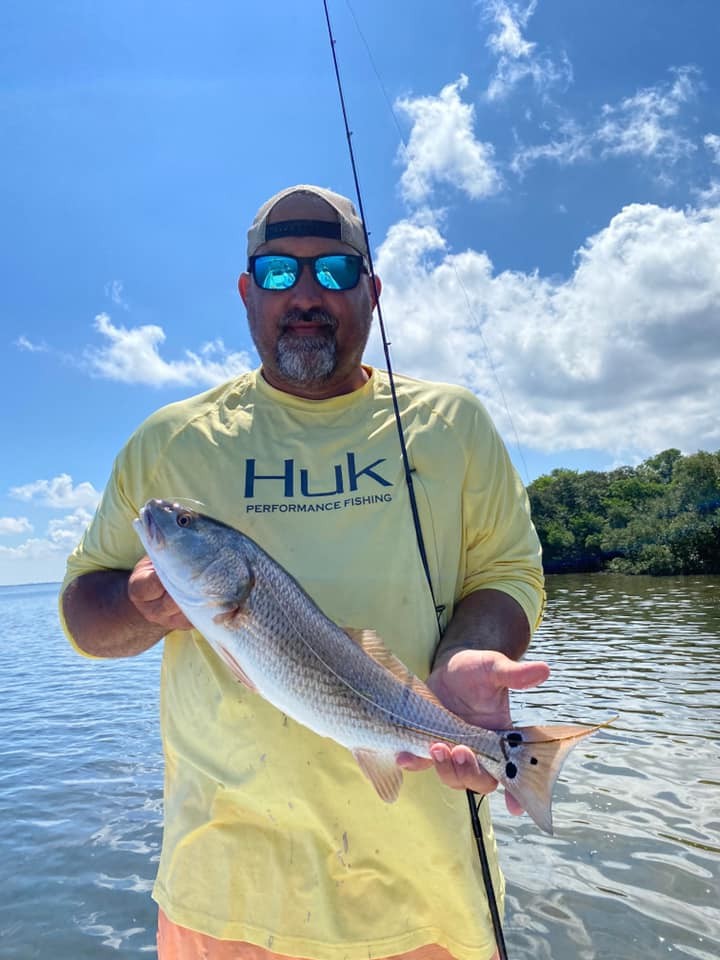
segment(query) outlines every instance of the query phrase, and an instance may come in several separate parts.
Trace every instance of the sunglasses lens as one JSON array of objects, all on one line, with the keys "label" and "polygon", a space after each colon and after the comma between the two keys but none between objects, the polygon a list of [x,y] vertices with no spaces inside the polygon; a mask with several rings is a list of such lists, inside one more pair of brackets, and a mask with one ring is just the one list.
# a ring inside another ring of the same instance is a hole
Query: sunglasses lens
[{"label": "sunglasses lens", "polygon": [[332,254],[309,258],[297,258],[289,255],[277,254],[267,254],[251,258],[252,270],[255,281],[262,289],[275,291],[288,290],[297,283],[300,271],[305,263],[312,264],[315,277],[319,285],[326,289],[342,291],[352,289],[357,285],[362,267],[362,257],[354,255]]},{"label": "sunglasses lens", "polygon": [[283,290],[291,288],[297,280],[299,269],[298,261],[294,257],[278,255],[268,255],[255,257],[253,268],[254,279],[259,286],[266,290]]},{"label": "sunglasses lens", "polygon": [[316,258],[315,265],[315,273],[318,283],[325,288],[331,290],[347,290],[357,286],[362,261],[360,257],[348,255],[328,255]]}]

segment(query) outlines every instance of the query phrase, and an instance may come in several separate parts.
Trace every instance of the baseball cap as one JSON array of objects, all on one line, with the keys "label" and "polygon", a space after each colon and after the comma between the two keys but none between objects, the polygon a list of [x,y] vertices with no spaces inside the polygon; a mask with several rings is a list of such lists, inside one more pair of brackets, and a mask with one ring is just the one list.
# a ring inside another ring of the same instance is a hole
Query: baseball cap
[{"label": "baseball cap", "polygon": [[[260,207],[248,232],[247,249],[248,258],[253,255],[261,245],[273,239],[288,236],[315,236],[338,240],[351,246],[366,258],[368,254],[363,225],[354,205],[349,199],[326,188],[311,185],[301,184],[283,190],[273,196]],[[276,221],[268,224],[268,219],[278,202],[295,193],[311,195],[319,198],[333,209],[337,217],[336,221],[307,219]]]}]

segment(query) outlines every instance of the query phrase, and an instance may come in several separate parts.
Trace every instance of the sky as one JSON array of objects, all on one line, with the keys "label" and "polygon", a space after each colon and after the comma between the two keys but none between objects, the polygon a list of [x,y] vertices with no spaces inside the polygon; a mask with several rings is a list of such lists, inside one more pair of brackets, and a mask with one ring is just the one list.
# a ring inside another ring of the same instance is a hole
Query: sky
[{"label": "sky", "polygon": [[[364,0],[330,0],[329,5],[376,269],[383,281],[383,312],[396,371],[468,386],[488,405],[525,483],[558,467],[602,470],[633,463],[673,446],[687,453],[720,448],[720,64],[720,5],[704,0]],[[157,408],[258,365],[235,284],[245,265],[245,232],[259,205],[279,189],[305,181],[355,195],[321,0],[209,0],[205,3],[69,0],[59,4],[6,0],[0,6],[0,333],[2,348],[0,450],[0,584],[60,580],[66,558],[93,512],[118,450],[140,422]],[[379,336],[374,330],[365,359],[384,367]]]}]

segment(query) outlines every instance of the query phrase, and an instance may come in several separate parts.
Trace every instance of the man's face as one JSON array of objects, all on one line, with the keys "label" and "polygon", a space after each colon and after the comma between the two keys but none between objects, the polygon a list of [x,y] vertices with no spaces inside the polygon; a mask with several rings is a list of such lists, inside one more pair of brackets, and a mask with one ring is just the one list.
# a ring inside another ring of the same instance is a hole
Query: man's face
[{"label": "man's face", "polygon": [[[286,392],[312,398],[324,398],[356,390],[366,379],[361,360],[370,330],[375,299],[370,278],[362,272],[358,285],[347,291],[327,290],[318,283],[311,268],[305,265],[295,286],[288,290],[262,290],[248,273],[240,276],[239,289],[247,310],[250,331],[262,362],[264,375],[270,384]],[[338,241],[312,237],[287,237],[270,241],[257,250],[257,254],[276,253],[302,257],[340,253],[357,254],[353,248]],[[326,205],[319,206],[292,198],[293,203],[284,202],[284,209],[273,219],[329,219]]]}]

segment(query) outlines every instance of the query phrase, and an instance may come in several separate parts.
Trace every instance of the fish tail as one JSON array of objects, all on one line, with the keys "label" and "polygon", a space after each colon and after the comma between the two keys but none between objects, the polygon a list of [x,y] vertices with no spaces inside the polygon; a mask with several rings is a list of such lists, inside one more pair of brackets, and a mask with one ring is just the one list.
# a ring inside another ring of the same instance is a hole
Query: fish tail
[{"label": "fish tail", "polygon": [[592,726],[568,725],[534,726],[520,727],[498,733],[499,743],[504,759],[504,768],[501,761],[499,773],[492,772],[525,810],[540,828],[549,834],[553,834],[552,813],[552,796],[553,788],[566,757],[579,742],[606,724]]}]

